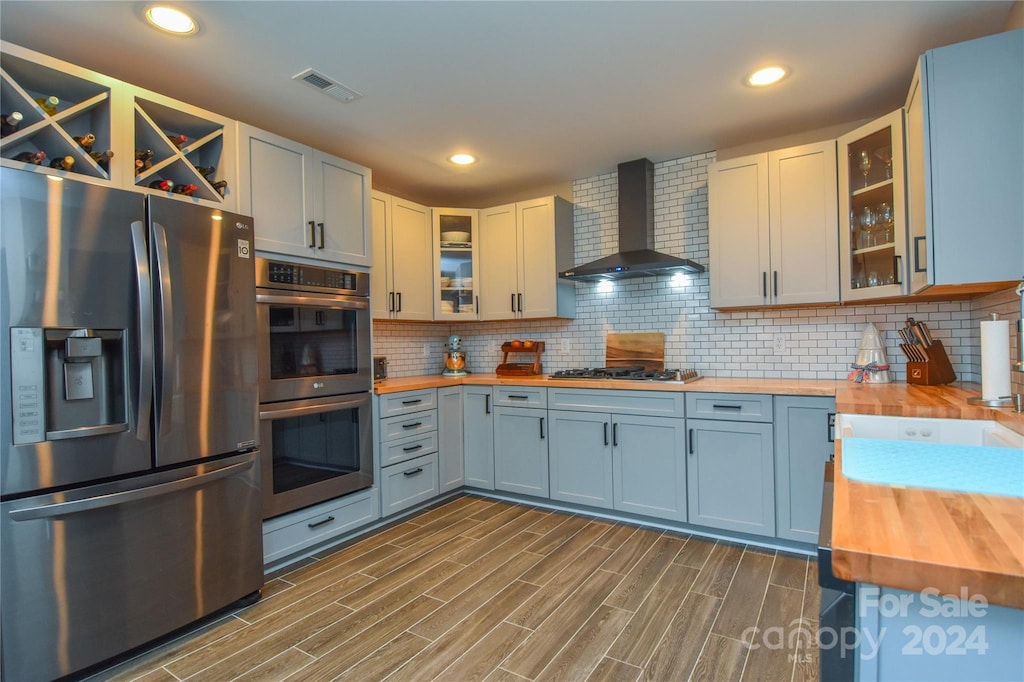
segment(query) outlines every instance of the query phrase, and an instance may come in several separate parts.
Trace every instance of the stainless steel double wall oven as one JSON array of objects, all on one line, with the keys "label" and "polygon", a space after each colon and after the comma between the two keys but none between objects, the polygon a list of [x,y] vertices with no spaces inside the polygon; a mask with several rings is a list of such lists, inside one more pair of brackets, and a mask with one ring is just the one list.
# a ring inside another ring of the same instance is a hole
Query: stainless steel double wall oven
[{"label": "stainless steel double wall oven", "polygon": [[256,258],[259,377],[264,519],[276,516],[373,485],[371,402],[372,379],[368,274]]}]

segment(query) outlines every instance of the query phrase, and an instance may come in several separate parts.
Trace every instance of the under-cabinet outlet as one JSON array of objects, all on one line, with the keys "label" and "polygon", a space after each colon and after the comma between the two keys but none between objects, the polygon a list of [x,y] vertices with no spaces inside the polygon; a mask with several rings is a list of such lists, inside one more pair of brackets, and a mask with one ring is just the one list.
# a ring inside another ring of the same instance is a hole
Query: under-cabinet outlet
[{"label": "under-cabinet outlet", "polygon": [[423,343],[422,348],[422,353],[423,357],[430,357],[431,354],[430,349],[430,344],[428,343]]}]

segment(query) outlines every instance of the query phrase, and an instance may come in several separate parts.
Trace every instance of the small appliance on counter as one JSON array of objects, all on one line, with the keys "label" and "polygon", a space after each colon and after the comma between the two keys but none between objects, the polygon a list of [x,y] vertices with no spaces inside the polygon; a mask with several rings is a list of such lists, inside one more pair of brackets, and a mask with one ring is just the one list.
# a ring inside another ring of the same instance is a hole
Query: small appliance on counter
[{"label": "small appliance on counter", "polygon": [[[545,342],[529,340],[514,340],[502,344],[501,349],[503,353],[502,361],[494,372],[499,376],[529,376],[538,375],[543,372],[541,357],[545,348]],[[533,354],[533,362],[508,362],[509,354]]]},{"label": "small appliance on counter", "polygon": [[467,372],[465,369],[466,364],[465,353],[462,349],[462,341],[460,336],[454,334],[449,337],[446,345],[445,364],[445,368],[442,373],[443,376],[454,377],[461,377],[466,376]]}]

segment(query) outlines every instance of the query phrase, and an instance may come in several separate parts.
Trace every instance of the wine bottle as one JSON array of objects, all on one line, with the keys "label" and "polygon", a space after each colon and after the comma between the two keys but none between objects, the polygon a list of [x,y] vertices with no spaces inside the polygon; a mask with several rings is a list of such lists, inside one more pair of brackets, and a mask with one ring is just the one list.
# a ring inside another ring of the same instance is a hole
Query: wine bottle
[{"label": "wine bottle", "polygon": [[152,166],[152,160],[154,156],[154,152],[150,149],[144,150],[135,149],[135,172],[138,174]]},{"label": "wine bottle", "polygon": [[228,183],[226,180],[219,180],[221,181],[212,182],[211,186],[221,197],[225,196],[225,193]]},{"label": "wine bottle", "polygon": [[87,133],[86,135],[72,137],[86,152],[90,152],[95,140],[95,135],[91,133]]},{"label": "wine bottle", "polygon": [[171,191],[177,186],[172,181],[168,180],[157,180],[153,180],[153,181],[149,183],[149,187],[166,191]]},{"label": "wine bottle", "polygon": [[4,137],[17,131],[24,116],[20,112],[14,111],[9,114],[2,114],[2,118],[0,118],[0,137]]},{"label": "wine bottle", "polygon": [[171,192],[182,194],[187,196],[191,196],[198,188],[198,186],[194,184],[177,184],[172,188]]},{"label": "wine bottle", "polygon": [[51,116],[55,115],[57,110],[56,109],[59,103],[59,99],[55,96],[40,97],[35,99],[36,103],[42,108],[44,112]]},{"label": "wine bottle", "polygon": [[109,161],[114,155],[113,151],[108,149],[104,152],[90,151],[89,154],[92,159],[98,164],[100,168],[106,172],[109,172]]},{"label": "wine bottle", "polygon": [[189,140],[185,135],[167,135],[167,137],[170,141],[176,148],[180,150],[184,144]]},{"label": "wine bottle", "polygon": [[196,170],[206,179],[209,179],[211,175],[215,172],[216,168],[213,166],[207,166],[195,165]]},{"label": "wine bottle", "polygon": [[60,169],[68,171],[72,169],[75,161],[72,156],[65,156],[61,157],[57,157],[52,160],[49,165],[52,168]]},{"label": "wine bottle", "polygon": [[36,165],[41,165],[42,161],[45,160],[46,156],[45,152],[41,151],[33,152],[26,152],[28,151],[17,154],[13,159],[18,161],[30,163]]}]

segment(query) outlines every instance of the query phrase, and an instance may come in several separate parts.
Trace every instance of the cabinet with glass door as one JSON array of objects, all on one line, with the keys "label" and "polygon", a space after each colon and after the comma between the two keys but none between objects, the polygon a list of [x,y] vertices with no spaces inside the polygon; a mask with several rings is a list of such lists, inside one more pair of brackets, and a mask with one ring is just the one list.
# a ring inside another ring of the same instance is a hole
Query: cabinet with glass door
[{"label": "cabinet with glass door", "polygon": [[882,298],[906,294],[906,228],[903,111],[897,110],[839,138],[840,250],[841,297],[843,301]]},{"label": "cabinet with glass door", "polygon": [[477,267],[478,221],[478,209],[433,208],[434,243],[438,245],[435,252],[434,283],[434,320],[478,320],[479,305]]}]

